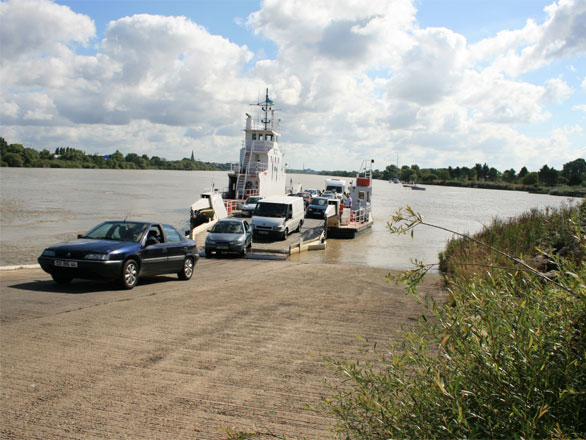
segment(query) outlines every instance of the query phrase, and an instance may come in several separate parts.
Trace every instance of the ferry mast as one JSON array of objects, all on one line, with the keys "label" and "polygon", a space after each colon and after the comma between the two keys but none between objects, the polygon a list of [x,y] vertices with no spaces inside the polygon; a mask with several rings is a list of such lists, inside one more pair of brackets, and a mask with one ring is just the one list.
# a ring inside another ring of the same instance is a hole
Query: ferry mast
[{"label": "ferry mast", "polygon": [[[264,125],[264,129],[265,131],[269,130],[269,125],[271,125],[271,130],[275,129],[273,122],[274,115],[274,111],[272,107],[274,103],[269,97],[268,88],[266,90],[265,98],[264,102],[259,102],[256,104],[250,104],[252,105],[256,105],[261,107],[261,109],[264,113],[264,118],[262,118],[260,122]],[[269,118],[269,111],[271,114],[271,118]]]}]

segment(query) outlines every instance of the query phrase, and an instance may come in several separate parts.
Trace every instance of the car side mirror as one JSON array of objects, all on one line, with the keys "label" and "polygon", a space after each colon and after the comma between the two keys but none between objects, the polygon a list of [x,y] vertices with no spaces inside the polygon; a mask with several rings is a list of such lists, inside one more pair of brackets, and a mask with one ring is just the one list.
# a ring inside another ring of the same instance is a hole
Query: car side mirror
[{"label": "car side mirror", "polygon": [[78,239],[85,238],[84,234],[78,234],[77,237]]}]

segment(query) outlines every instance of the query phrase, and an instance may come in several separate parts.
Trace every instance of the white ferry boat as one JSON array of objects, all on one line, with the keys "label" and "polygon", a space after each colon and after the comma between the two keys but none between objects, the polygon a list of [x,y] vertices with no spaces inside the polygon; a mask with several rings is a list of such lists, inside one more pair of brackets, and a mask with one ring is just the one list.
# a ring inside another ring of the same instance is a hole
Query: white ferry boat
[{"label": "white ferry boat", "polygon": [[267,88],[264,101],[255,104],[260,110],[258,119],[246,113],[245,135],[237,167],[228,174],[228,187],[223,191],[214,188],[202,194],[200,199],[191,206],[190,223],[190,234],[193,238],[197,233],[210,227],[219,219],[231,215],[233,211],[240,209],[244,201],[251,196],[258,196],[265,197],[273,195],[284,195],[286,191],[286,170],[283,153],[279,147],[280,129],[279,121],[275,119],[274,103],[269,97]]},{"label": "white ferry boat", "polygon": [[229,174],[229,185],[225,197],[234,200],[244,200],[252,195],[264,197],[272,195],[285,195],[286,179],[286,172],[283,154],[279,147],[280,130],[279,121],[275,121],[274,116],[273,102],[269,97],[267,88],[264,102],[256,104],[261,110],[263,116],[260,120],[255,120],[252,115],[247,113],[244,144],[240,151],[239,166]]},{"label": "white ferry boat", "polygon": [[352,201],[351,206],[345,206],[346,198],[339,199],[335,198],[328,201],[332,206],[329,206],[326,212],[327,222],[327,235],[332,237],[347,238],[354,238],[357,234],[366,230],[372,226],[374,222],[371,209],[372,193],[372,172],[373,160],[367,161],[363,161],[354,181],[350,183],[348,190]]}]

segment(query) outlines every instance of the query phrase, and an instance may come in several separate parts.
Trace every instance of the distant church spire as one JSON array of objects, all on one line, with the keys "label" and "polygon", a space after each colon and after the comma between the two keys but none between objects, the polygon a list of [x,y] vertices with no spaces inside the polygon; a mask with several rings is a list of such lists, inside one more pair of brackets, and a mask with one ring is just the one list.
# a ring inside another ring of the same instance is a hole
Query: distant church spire
[{"label": "distant church spire", "polygon": [[194,155],[194,151],[192,150],[191,156],[191,160],[194,161],[195,159]]}]

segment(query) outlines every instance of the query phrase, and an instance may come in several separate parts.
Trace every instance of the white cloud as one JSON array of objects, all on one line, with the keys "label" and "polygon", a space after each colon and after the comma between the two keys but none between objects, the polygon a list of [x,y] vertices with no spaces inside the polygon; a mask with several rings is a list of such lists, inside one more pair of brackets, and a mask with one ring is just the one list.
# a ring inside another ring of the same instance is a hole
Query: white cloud
[{"label": "white cloud", "polygon": [[265,0],[246,22],[250,31],[271,41],[278,47],[275,59],[261,59],[244,46],[212,33],[186,18],[146,15],[122,17],[109,23],[95,55],[81,55],[75,47],[92,43],[96,33],[92,19],[46,0],[12,0],[0,3],[0,20],[10,20],[10,26],[0,28],[2,51],[0,97],[1,134],[10,142],[19,142],[28,146],[75,145],[92,152],[117,150],[175,158],[187,157],[193,149],[200,159],[223,162],[237,159],[245,110],[267,86],[282,112],[282,139],[289,163],[306,165],[316,169],[353,169],[365,158],[388,159],[390,150],[399,152],[403,161],[424,166],[469,166],[481,161],[500,169],[542,161],[545,154],[555,154],[556,145],[573,153],[572,138],[583,134],[573,131],[554,131],[540,138],[523,135],[518,128],[549,121],[551,104],[563,105],[574,92],[561,75],[538,84],[522,78],[522,74],[566,56],[584,53],[586,3],[562,0],[548,8],[549,18],[543,24],[528,20],[522,29],[504,30],[493,37],[469,46],[464,36],[446,28],[419,28],[413,0],[314,0],[309,8],[304,0]]},{"label": "white cloud", "polygon": [[30,57],[41,56],[62,56],[70,52],[70,46],[76,44],[87,45],[91,38],[95,37],[95,27],[93,22],[89,17],[72,12],[68,7],[60,6],[48,1],[28,0],[10,0],[0,3],[0,36],[2,55],[0,59],[0,64],[7,64]]},{"label": "white cloud", "polygon": [[574,92],[568,84],[559,78],[554,78],[547,81],[547,86],[546,91],[544,95],[544,99],[558,104],[563,102]]},{"label": "white cloud", "polygon": [[537,69],[548,63],[561,58],[578,54],[586,54],[586,3],[582,0],[559,0],[559,3],[553,3],[545,9],[549,16],[548,20],[540,26],[532,20],[528,20],[524,28],[519,30],[505,30],[492,37],[481,41],[471,47],[471,55],[475,61],[490,61],[494,67],[512,76],[517,76],[523,73]]},{"label": "white cloud", "polygon": [[388,89],[389,97],[425,105],[436,103],[457,92],[462,79],[465,66],[466,43],[463,37],[447,29],[440,28],[414,31],[415,41],[411,48],[403,55],[400,67],[388,82]]}]

